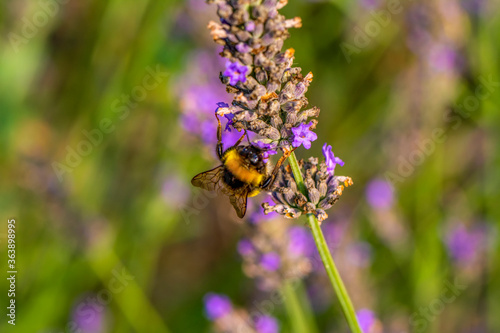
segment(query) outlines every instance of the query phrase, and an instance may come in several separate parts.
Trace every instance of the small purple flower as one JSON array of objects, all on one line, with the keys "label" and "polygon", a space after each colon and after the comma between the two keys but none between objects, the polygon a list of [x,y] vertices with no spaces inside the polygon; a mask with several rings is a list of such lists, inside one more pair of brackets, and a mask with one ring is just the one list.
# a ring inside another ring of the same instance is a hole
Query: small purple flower
[{"label": "small purple flower", "polygon": [[101,305],[96,302],[86,299],[78,304],[73,312],[72,317],[73,322],[75,323],[79,331],[83,333],[95,333],[104,332],[105,320],[105,308]]},{"label": "small purple flower", "polygon": [[301,146],[302,145],[303,145],[305,149],[309,149],[311,146],[311,142],[316,140],[318,138],[317,137],[316,133],[312,132],[310,129],[311,125],[312,127],[312,122],[311,122],[307,124],[302,124],[297,127],[291,129],[294,136],[292,143],[292,146],[296,148]]},{"label": "small purple flower", "polygon": [[246,256],[251,255],[254,251],[254,247],[251,241],[247,239],[243,239],[239,241],[237,246],[238,252],[241,256]]},{"label": "small purple flower", "polygon": [[366,197],[369,204],[372,208],[377,209],[386,209],[390,208],[393,204],[394,200],[394,193],[392,185],[388,182],[384,180],[380,179],[374,179],[367,184],[366,191]]},{"label": "small purple flower", "polygon": [[224,316],[228,314],[232,311],[232,305],[230,300],[227,296],[219,294],[211,293],[207,293],[204,298],[205,308],[205,312],[207,316],[210,320],[215,320]]},{"label": "small purple flower", "polygon": [[[231,128],[229,127],[233,125],[233,123],[232,119],[234,118],[234,114],[228,113],[223,113],[225,118],[227,119],[227,122],[225,127],[225,131],[230,132],[231,132]],[[218,114],[220,109],[225,108],[229,108],[229,105],[226,103],[222,102],[218,102],[217,105],[215,112],[216,116]]]},{"label": "small purple flower", "polygon": [[469,230],[463,225],[461,223],[447,234],[446,241],[447,247],[450,254],[453,259],[464,264],[472,262],[477,257],[485,242],[486,238],[486,231],[481,227],[476,227]]},{"label": "small purple flower", "polygon": [[257,142],[253,142],[253,144],[264,151],[262,155],[263,159],[266,160],[268,159],[270,155],[274,155],[277,154],[276,144],[274,143],[266,143],[262,141],[255,141]]},{"label": "small purple flower", "polygon": [[274,252],[270,252],[265,254],[261,257],[260,264],[265,270],[270,271],[275,271],[279,268],[281,263],[281,259],[279,255]]},{"label": "small purple flower", "polygon": [[233,123],[232,119],[234,118],[234,114],[227,114],[226,113],[225,118],[228,120],[225,127],[225,131],[230,132],[231,132],[231,127],[229,127],[233,125]]},{"label": "small purple flower", "polygon": [[236,62],[233,63],[229,61],[227,62],[226,63],[226,69],[223,74],[224,76],[229,77],[230,81],[229,80],[229,84],[235,86],[240,80],[242,83],[246,82],[246,74],[248,71],[248,67],[247,67]]},{"label": "small purple flower", "polygon": [[325,157],[325,162],[327,166],[327,171],[333,175],[336,165],[339,164],[340,166],[344,166],[344,163],[340,158],[336,157],[332,151],[332,146],[325,143],[322,149],[323,154]]},{"label": "small purple flower", "polygon": [[311,255],[314,251],[315,246],[314,245],[314,241],[311,236],[310,232],[303,227],[299,226],[294,226],[289,229],[288,233],[289,237],[289,243],[288,248],[291,254],[298,256],[307,256]]},{"label": "small purple flower", "polygon": [[255,321],[255,327],[257,332],[260,333],[278,333],[279,331],[279,325],[277,320],[273,317],[267,315],[264,315],[257,317]]},{"label": "small purple flower", "polygon": [[217,107],[215,111],[216,113],[218,112],[220,108],[227,108],[230,106],[227,103],[223,102],[218,102],[216,103]]},{"label": "small purple flower", "polygon": [[371,310],[365,309],[360,309],[357,313],[356,315],[361,329],[363,333],[369,333],[371,328],[375,323],[377,319],[375,315]]}]

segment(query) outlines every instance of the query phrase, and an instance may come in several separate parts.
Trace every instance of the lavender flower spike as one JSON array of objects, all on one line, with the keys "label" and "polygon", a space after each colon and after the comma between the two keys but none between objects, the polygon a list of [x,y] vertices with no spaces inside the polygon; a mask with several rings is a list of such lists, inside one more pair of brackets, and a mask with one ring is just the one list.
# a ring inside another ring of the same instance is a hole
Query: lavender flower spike
[{"label": "lavender flower spike", "polygon": [[332,207],[343,193],[344,188],[353,184],[352,179],[349,177],[332,175],[328,170],[328,165],[324,162],[318,163],[318,158],[310,158],[307,163],[300,159],[299,163],[307,191],[307,197],[297,190],[298,187],[292,174],[291,168],[287,167],[282,167],[280,176],[276,180],[272,195],[273,201],[277,204],[273,206],[268,203],[262,203],[265,213],[275,212],[288,218],[296,218],[303,214],[314,214],[320,223],[328,217],[326,210]]},{"label": "lavender flower spike", "polygon": [[242,332],[249,333],[279,333],[279,325],[277,320],[273,317],[267,315],[251,316],[245,309],[232,307],[231,302],[228,297],[211,293],[205,296],[205,306],[208,318],[213,322],[213,331],[220,333],[238,333]]},{"label": "lavender flower spike", "polygon": [[[282,50],[285,39],[289,37],[288,29],[301,27],[301,18],[287,19],[277,11],[285,6],[289,0],[206,0],[217,5],[218,22],[211,21],[208,26],[215,42],[224,46],[220,55],[229,61],[225,72],[219,75],[222,83],[226,85],[226,91],[234,96],[229,107],[218,110],[216,114],[220,116],[231,114],[232,127],[239,131],[252,132],[266,139],[265,143],[274,144],[284,152],[283,158],[289,158],[289,164],[286,168],[280,163],[280,174],[273,173],[274,180],[269,184],[274,206],[267,202],[262,203],[265,214],[275,212],[288,218],[296,218],[303,214],[307,214],[317,248],[326,255],[324,263],[334,290],[340,290],[339,295],[344,314],[352,331],[359,333],[360,329],[354,314],[354,309],[337,271],[325,242],[321,240],[322,232],[319,223],[328,217],[326,212],[340,197],[344,188],[353,184],[351,178],[333,175],[333,170],[336,164],[343,164],[342,160],[335,157],[328,146],[324,148],[326,161],[319,163],[317,158],[311,158],[306,162],[297,160],[291,146],[309,149],[313,141],[317,140],[317,135],[313,131],[318,123],[316,119],[321,111],[316,107],[307,108],[308,100],[305,96],[314,75],[310,72],[304,76],[300,67],[294,67],[294,49]],[[286,271],[287,260],[282,260],[282,252],[275,252],[272,247],[261,250],[259,244],[254,243],[255,253],[242,246],[241,252],[249,254],[243,257],[254,265],[245,272],[250,275],[274,275]],[[304,241],[303,249],[297,248],[298,257],[308,249]],[[272,330],[259,333],[274,333]],[[256,252],[264,253],[260,258]],[[300,243],[302,239],[294,239]]]},{"label": "lavender flower spike", "polygon": [[312,270],[311,256],[314,251],[314,241],[307,228],[300,226],[293,226],[287,223],[283,223],[282,218],[275,218],[255,225],[250,229],[248,237],[241,240],[238,244],[238,251],[243,260],[243,270],[247,276],[256,280],[259,289],[269,291],[276,290],[282,287],[285,281],[292,279],[302,278],[308,275]]},{"label": "lavender flower spike", "polygon": [[[304,109],[308,104],[305,94],[312,80],[313,74],[302,75],[300,67],[294,67],[294,49],[282,50],[284,40],[289,37],[288,29],[302,27],[300,18],[287,19],[277,11],[286,5],[286,1],[251,1],[207,0],[217,5],[219,22],[211,21],[208,26],[215,42],[224,46],[221,55],[228,60],[225,71],[219,76],[229,93],[233,94],[233,100],[228,110],[219,110],[218,115],[233,114],[232,126],[239,131],[246,130],[255,133],[276,143],[279,148],[287,147],[292,144],[292,139],[296,145],[300,142],[306,147],[310,147],[310,142],[316,139],[310,129],[315,128],[316,120],[308,120],[319,116],[319,109],[315,107]],[[308,133],[306,136],[308,140],[301,141],[299,131],[307,124]]]}]

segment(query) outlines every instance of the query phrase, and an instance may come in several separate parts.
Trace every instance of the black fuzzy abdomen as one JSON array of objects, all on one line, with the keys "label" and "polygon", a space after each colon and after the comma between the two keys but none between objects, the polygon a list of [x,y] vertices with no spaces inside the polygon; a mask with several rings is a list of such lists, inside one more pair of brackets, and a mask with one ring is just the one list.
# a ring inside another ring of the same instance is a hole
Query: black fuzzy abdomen
[{"label": "black fuzzy abdomen", "polygon": [[239,189],[247,185],[243,182],[234,177],[234,175],[232,175],[225,167],[224,172],[223,179],[225,184],[229,186],[231,188],[237,190],[235,189]]}]

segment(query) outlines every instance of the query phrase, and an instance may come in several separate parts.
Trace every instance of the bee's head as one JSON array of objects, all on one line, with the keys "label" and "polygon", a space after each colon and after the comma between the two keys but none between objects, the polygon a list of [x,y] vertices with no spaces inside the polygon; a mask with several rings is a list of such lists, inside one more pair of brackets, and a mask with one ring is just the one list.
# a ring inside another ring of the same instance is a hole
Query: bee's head
[{"label": "bee's head", "polygon": [[237,146],[238,152],[242,157],[246,159],[253,165],[257,165],[261,160],[260,153],[261,155],[261,150],[257,147],[251,145],[248,145],[244,146]]}]

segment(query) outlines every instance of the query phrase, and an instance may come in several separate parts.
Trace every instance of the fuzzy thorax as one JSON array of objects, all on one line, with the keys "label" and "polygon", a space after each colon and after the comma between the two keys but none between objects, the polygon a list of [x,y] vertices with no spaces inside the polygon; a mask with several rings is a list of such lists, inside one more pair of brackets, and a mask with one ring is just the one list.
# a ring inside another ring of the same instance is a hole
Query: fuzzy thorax
[{"label": "fuzzy thorax", "polygon": [[248,166],[241,155],[233,148],[225,153],[222,159],[223,163],[227,170],[239,180],[244,183],[257,187],[261,184],[263,180],[265,175],[258,172],[253,166]]}]

